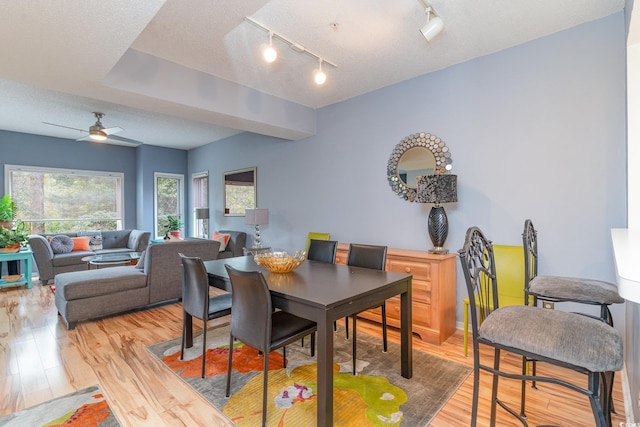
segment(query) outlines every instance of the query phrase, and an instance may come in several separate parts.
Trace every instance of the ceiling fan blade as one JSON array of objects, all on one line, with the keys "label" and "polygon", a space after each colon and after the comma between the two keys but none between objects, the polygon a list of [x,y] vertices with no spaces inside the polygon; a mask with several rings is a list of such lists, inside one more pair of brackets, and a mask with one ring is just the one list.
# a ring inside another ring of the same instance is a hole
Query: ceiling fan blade
[{"label": "ceiling fan blade", "polygon": [[122,132],[124,129],[118,126],[114,126],[116,127],[104,128],[103,127],[102,131],[109,135],[117,133]]},{"label": "ceiling fan blade", "polygon": [[138,146],[143,144],[143,142],[123,137],[109,135],[106,142],[109,142],[116,145],[133,146]]},{"label": "ceiling fan blade", "polygon": [[94,142],[98,144],[108,144],[135,147],[143,144],[142,142],[127,138],[110,135],[108,135],[106,141],[96,141],[92,139],[88,136],[81,138],[75,140],[78,141],[87,141]]},{"label": "ceiling fan blade", "polygon": [[65,128],[87,133],[88,131],[84,129],[75,128],[57,124],[47,122],[43,122],[41,123],[53,126]]}]

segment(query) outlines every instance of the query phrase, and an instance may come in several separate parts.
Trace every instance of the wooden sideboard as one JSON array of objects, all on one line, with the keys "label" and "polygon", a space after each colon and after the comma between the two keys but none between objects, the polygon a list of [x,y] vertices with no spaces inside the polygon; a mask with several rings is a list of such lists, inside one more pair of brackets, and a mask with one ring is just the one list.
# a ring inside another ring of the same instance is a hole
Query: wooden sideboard
[{"label": "wooden sideboard", "polygon": [[[413,332],[419,336],[424,341],[439,345],[455,332],[456,324],[456,262],[457,254],[438,255],[429,253],[425,251],[387,248],[386,270],[403,273],[412,274],[412,304]],[[387,321],[389,326],[400,328],[400,304],[399,297],[395,297],[386,301]],[[344,243],[339,243],[335,263],[346,264],[349,245]],[[359,317],[381,323],[381,311],[379,308],[362,312]]]}]

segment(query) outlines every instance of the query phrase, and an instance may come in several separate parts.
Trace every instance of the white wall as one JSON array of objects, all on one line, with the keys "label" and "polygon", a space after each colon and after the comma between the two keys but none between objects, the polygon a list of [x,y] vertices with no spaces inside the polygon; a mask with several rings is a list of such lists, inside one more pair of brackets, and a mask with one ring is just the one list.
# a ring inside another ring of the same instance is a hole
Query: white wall
[{"label": "white wall", "polygon": [[[331,232],[332,238],[345,242],[385,244],[391,247],[430,249],[426,220],[431,205],[411,204],[393,195],[386,181],[386,164],[394,146],[405,136],[422,130],[442,137],[452,151],[454,173],[458,174],[458,202],[446,205],[451,230],[445,246],[453,250],[461,248],[467,228],[477,224],[495,243],[520,244],[524,220],[530,217],[539,231],[542,274],[572,275],[615,281],[609,229],[626,226],[625,133],[625,24],[622,12],[557,34],[389,87],[318,110],[318,135],[298,141],[284,141],[245,133],[189,152],[189,172],[210,170],[211,183],[212,229],[241,229],[253,234],[242,218],[222,217],[222,172],[257,165],[259,207],[270,209],[270,224],[262,227],[263,243],[291,251],[303,247],[307,231]],[[460,268],[457,283],[457,320],[462,321],[462,298],[467,294]],[[623,307],[613,309],[617,325],[624,325]]]}]

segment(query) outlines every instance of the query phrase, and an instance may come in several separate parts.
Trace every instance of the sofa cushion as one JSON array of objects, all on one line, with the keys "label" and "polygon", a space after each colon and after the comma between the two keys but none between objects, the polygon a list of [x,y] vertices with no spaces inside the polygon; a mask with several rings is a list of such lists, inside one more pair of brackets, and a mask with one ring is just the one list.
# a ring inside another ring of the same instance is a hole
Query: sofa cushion
[{"label": "sofa cushion", "polygon": [[98,269],[61,273],[55,276],[56,293],[61,292],[61,296],[67,301],[116,293],[132,289],[142,288],[147,286],[147,276],[140,270],[130,266],[125,266],[121,267],[113,267]]},{"label": "sofa cushion", "polygon": [[110,230],[108,231],[102,231],[103,249],[126,248],[128,247],[129,237],[131,230]]},{"label": "sofa cushion", "polygon": [[62,254],[72,252],[74,245],[72,238],[64,235],[57,235],[50,238],[50,244],[54,254]]},{"label": "sofa cushion", "polygon": [[102,236],[101,231],[82,231],[78,232],[78,236],[85,236],[89,237],[89,246],[90,250],[94,251],[103,249]]},{"label": "sofa cushion", "polygon": [[88,262],[82,260],[82,258],[95,255],[92,251],[74,251],[69,253],[59,254],[55,254],[51,262],[54,267],[66,266],[76,264],[85,264]]}]

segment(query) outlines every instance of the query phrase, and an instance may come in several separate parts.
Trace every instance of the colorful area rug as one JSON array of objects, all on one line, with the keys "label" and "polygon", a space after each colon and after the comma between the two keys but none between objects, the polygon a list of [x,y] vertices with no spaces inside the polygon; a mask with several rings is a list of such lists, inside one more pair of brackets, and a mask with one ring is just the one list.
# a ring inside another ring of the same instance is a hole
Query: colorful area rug
[{"label": "colorful area rug", "polygon": [[98,385],[95,385],[14,413],[0,417],[0,426],[5,427],[45,427],[63,426],[76,427],[119,427],[120,425],[103,395]]},{"label": "colorful area rug", "polygon": [[[389,343],[388,353],[382,353],[382,338],[358,333],[357,377],[351,374],[351,341],[345,340],[344,330],[340,329],[334,335],[334,425],[347,426],[427,426],[472,371],[469,367],[419,351],[413,351],[413,378],[406,379],[400,376],[400,345]],[[194,346],[185,353],[185,361],[180,360],[180,338],[147,347],[150,351],[238,426],[260,426],[262,414],[262,374],[263,360],[256,350],[237,342],[234,346],[231,398],[225,398],[226,373],[228,356],[228,325],[209,330],[207,337],[207,351],[206,379],[201,379],[201,336],[194,338]],[[316,367],[315,358],[310,357],[308,337],[303,349],[299,342],[287,346],[287,368],[284,370],[281,350],[269,354],[269,373],[267,421],[269,426],[287,427],[312,426],[316,424]]]}]

